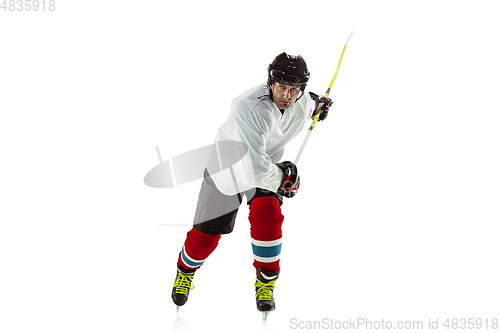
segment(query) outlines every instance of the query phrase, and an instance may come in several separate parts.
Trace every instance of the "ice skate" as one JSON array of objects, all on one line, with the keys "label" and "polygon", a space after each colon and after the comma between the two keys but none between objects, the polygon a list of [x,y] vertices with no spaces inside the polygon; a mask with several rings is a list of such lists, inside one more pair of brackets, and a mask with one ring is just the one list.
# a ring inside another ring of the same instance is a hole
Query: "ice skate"
[{"label": "ice skate", "polygon": [[172,291],[172,298],[173,302],[177,305],[177,310],[187,302],[190,290],[194,289],[193,279],[195,271],[188,271],[178,265],[177,268],[177,273],[174,285]]},{"label": "ice skate", "polygon": [[256,301],[257,309],[262,312],[263,320],[266,320],[269,313],[275,309],[275,303],[273,294],[273,290],[275,287],[275,282],[279,276],[279,272],[270,272],[263,269],[259,267],[255,285],[256,289]]}]

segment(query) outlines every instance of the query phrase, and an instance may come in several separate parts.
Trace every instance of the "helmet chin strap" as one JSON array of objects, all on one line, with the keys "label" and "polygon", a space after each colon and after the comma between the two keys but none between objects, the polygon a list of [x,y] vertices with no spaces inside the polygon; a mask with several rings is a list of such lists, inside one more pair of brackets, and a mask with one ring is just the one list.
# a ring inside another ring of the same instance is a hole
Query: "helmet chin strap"
[{"label": "helmet chin strap", "polygon": [[305,85],[302,90],[301,88],[301,95],[294,101],[296,102],[304,95]]}]

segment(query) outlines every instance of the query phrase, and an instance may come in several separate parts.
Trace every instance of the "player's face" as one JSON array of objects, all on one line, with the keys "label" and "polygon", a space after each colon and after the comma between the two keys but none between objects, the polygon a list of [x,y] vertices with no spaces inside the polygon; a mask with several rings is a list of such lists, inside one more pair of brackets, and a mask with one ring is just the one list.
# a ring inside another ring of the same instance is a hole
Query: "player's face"
[{"label": "player's face", "polygon": [[301,92],[300,87],[296,86],[289,86],[276,82],[271,85],[271,90],[275,104],[277,105],[279,109],[286,109],[290,107],[297,99]]}]

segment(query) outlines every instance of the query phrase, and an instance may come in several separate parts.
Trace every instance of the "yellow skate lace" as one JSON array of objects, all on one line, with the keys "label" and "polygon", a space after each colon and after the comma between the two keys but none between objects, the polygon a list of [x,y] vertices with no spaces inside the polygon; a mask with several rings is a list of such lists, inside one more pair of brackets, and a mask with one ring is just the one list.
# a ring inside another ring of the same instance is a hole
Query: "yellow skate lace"
[{"label": "yellow skate lace", "polygon": [[179,273],[175,282],[174,285],[176,288],[175,292],[177,293],[186,295],[189,289],[194,289],[193,279],[193,275],[186,275],[181,271],[178,268],[178,273]]},{"label": "yellow skate lace", "polygon": [[275,288],[275,281],[271,281],[266,283],[264,283],[257,278],[256,277],[256,282],[254,286],[258,288],[256,296],[258,296],[260,301],[261,300],[270,300],[272,299],[271,295],[271,291]]}]

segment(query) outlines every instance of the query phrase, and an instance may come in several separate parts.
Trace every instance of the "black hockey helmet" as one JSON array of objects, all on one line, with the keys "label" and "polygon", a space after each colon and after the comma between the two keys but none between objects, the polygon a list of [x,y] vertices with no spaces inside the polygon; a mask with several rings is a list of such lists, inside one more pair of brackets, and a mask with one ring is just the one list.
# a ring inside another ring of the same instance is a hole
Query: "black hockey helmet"
[{"label": "black hockey helmet", "polygon": [[305,89],[310,76],[306,63],[300,55],[299,56],[289,55],[284,52],[277,56],[268,68],[268,84],[269,86],[276,82],[292,86],[300,86],[302,91]]}]

